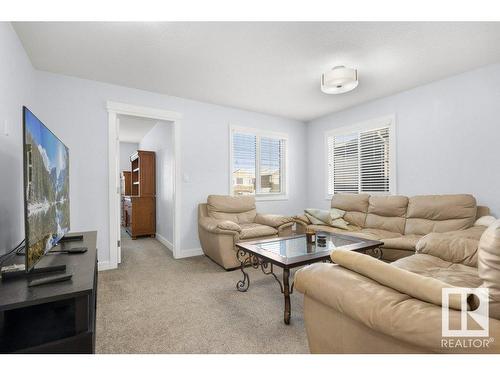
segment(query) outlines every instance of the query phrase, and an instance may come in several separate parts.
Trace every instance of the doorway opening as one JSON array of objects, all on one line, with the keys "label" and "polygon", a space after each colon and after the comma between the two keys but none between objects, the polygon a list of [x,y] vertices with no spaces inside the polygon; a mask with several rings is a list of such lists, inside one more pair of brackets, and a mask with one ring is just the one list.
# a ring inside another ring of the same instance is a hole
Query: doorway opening
[{"label": "doorway opening", "polygon": [[109,264],[104,269],[117,268],[122,259],[121,248],[123,241],[139,241],[145,238],[155,238],[171,251],[176,259],[180,251],[180,187],[180,115],[173,112],[112,102],[107,102],[109,116],[109,164],[110,254]]}]

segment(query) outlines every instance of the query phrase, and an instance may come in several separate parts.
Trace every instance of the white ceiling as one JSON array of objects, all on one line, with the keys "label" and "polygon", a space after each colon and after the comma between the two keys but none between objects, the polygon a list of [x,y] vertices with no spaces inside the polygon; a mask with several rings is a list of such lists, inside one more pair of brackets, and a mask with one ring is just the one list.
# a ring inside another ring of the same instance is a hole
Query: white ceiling
[{"label": "white ceiling", "polygon": [[[333,22],[327,23],[295,22],[245,23],[186,23],[182,22],[114,23],[87,23],[22,22],[13,24],[34,66],[38,69],[219,104],[307,121],[329,113],[478,67],[500,61],[500,23],[373,23]],[[359,69],[360,84],[354,91],[340,95],[325,95],[320,90],[320,74],[336,65],[346,65]]]},{"label": "white ceiling", "polygon": [[119,142],[139,143],[144,137],[158,122],[158,120],[151,119],[125,115],[119,115]]}]

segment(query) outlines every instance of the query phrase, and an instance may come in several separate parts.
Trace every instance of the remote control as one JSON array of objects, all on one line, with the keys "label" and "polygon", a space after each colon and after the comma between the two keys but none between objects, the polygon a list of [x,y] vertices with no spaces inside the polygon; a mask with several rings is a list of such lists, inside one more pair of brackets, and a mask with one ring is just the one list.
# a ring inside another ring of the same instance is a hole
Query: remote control
[{"label": "remote control", "polygon": [[29,282],[28,283],[28,287],[32,287],[46,284],[64,281],[69,280],[72,278],[72,274],[64,274],[62,275],[58,275],[41,278],[36,279]]},{"label": "remote control", "polygon": [[71,248],[62,250],[63,252],[67,252],[69,254],[74,254],[85,253],[87,251],[87,247],[73,247],[75,248]]},{"label": "remote control", "polygon": [[58,250],[54,250],[48,252],[50,253],[60,253],[75,254],[79,254],[84,253],[89,249],[86,247],[76,247],[72,248]]}]

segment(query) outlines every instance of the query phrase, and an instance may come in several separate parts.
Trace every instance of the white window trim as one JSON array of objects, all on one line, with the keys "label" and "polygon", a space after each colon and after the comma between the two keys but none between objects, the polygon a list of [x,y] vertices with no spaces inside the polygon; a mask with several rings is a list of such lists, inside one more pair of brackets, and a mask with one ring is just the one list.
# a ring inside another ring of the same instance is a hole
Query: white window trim
[{"label": "white window trim", "polygon": [[[325,132],[324,135],[324,178],[325,200],[331,200],[332,196],[328,191],[328,138],[331,136],[341,135],[352,132],[357,132],[370,130],[385,126],[389,126],[391,136],[389,145],[390,173],[391,178],[389,188],[389,194],[393,195],[397,194],[397,179],[396,136],[396,118],[394,114],[393,114],[365,121],[351,125],[333,129]],[[385,195],[385,193],[370,193],[373,195]]]},{"label": "white window trim", "polygon": [[[271,201],[288,200],[289,187],[288,182],[289,139],[288,134],[284,133],[274,132],[253,128],[239,126],[233,124],[229,124],[229,195],[232,196],[234,195],[232,180],[233,156],[233,133],[240,133],[254,135],[261,137],[284,140],[285,142],[285,152],[284,165],[281,172],[282,172],[281,181],[284,188],[284,192],[276,193],[256,193],[255,196],[256,201]],[[260,163],[256,162],[256,188],[260,188],[260,179],[258,178],[260,175]],[[260,155],[259,145],[257,145],[256,155]]]}]

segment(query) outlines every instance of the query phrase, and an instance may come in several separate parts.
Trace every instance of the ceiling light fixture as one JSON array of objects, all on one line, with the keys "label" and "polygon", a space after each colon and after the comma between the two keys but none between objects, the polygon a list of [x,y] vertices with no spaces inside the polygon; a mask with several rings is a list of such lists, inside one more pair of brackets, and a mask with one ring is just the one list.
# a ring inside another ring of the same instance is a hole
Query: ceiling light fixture
[{"label": "ceiling light fixture", "polygon": [[348,68],[344,66],[335,66],[333,69],[323,74],[321,78],[321,89],[323,93],[330,94],[339,94],[347,92],[352,90],[358,86],[358,77],[357,70],[352,68]]}]

